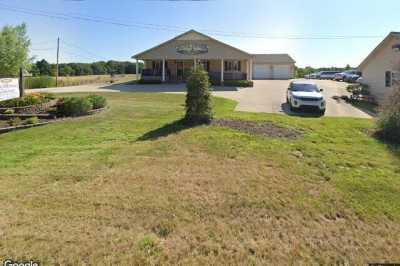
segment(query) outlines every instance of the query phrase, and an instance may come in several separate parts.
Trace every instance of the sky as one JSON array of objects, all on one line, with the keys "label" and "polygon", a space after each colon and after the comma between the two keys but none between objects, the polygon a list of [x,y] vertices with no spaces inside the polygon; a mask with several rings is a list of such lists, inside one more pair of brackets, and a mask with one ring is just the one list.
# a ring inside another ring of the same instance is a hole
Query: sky
[{"label": "sky", "polygon": [[288,53],[294,58],[298,66],[328,67],[333,66],[342,67],[348,64],[356,67],[390,31],[400,31],[400,0],[334,0],[330,1],[310,0],[212,0],[208,1],[132,0],[0,0],[0,26],[26,23],[32,44],[31,54],[38,60],[43,58],[51,62],[55,62],[57,37],[60,37],[60,62],[90,62],[102,60],[111,60],[132,61],[131,56],[166,41],[187,30],[194,29],[250,53]]}]

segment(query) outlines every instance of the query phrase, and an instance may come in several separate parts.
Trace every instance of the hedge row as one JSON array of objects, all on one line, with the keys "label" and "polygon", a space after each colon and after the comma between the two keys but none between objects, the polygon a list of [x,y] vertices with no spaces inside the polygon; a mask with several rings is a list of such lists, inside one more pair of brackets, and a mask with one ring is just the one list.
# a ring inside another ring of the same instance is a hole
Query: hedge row
[{"label": "hedge row", "polygon": [[253,87],[254,84],[253,81],[243,80],[227,80],[222,83],[218,80],[211,80],[211,84],[215,86],[219,86],[236,87]]},{"label": "hedge row", "polygon": [[56,86],[56,82],[54,77],[48,76],[41,76],[37,77],[25,77],[25,83],[24,81],[25,86],[25,90],[26,89],[47,88]]}]

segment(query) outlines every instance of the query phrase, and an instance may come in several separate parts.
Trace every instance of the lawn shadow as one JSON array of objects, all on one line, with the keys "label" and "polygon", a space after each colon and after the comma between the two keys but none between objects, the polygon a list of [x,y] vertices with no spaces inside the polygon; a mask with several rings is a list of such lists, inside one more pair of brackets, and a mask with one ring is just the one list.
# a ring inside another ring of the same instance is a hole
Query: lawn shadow
[{"label": "lawn shadow", "polygon": [[302,109],[295,112],[290,110],[289,104],[287,103],[282,103],[281,106],[282,111],[286,114],[290,116],[306,117],[313,118],[319,118],[323,116],[323,115],[317,112],[314,111],[316,110],[312,110]]},{"label": "lawn shadow", "polygon": [[375,132],[370,133],[370,135],[386,146],[387,149],[396,157],[400,159],[400,143],[396,143],[396,140],[392,139],[388,139],[384,137],[382,133],[378,131],[373,131]]},{"label": "lawn shadow", "polygon": [[165,137],[172,134],[176,134],[184,130],[194,127],[194,125],[189,125],[185,123],[184,119],[180,119],[170,123],[166,124],[159,128],[152,130],[148,132],[136,139],[136,141],[156,140],[162,137]]}]

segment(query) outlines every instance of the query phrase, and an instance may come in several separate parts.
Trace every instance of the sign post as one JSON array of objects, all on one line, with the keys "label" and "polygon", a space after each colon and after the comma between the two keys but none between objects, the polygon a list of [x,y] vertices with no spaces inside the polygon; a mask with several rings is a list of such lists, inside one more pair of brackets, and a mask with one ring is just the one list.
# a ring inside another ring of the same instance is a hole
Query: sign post
[{"label": "sign post", "polygon": [[25,93],[24,90],[24,81],[23,68],[20,68],[19,77],[19,97],[23,97]]}]

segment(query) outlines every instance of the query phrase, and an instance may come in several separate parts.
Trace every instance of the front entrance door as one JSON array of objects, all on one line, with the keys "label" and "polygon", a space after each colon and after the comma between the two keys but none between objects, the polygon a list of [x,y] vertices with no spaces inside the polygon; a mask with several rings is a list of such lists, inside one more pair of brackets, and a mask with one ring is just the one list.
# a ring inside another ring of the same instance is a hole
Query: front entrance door
[{"label": "front entrance door", "polygon": [[180,81],[184,81],[184,62],[182,61],[178,61],[176,62],[177,72],[177,80]]}]

